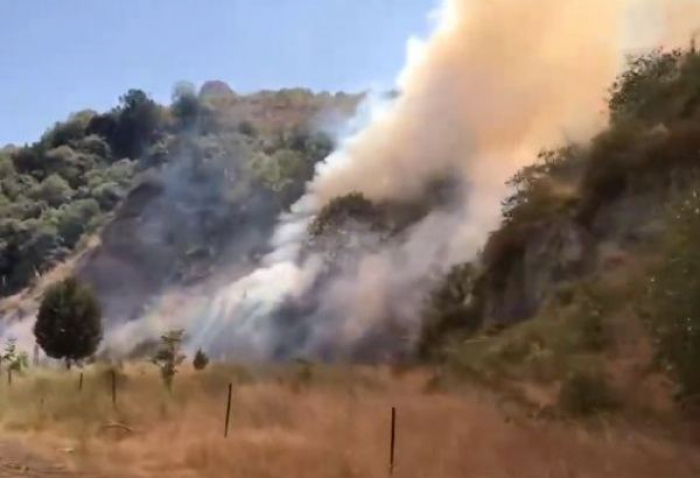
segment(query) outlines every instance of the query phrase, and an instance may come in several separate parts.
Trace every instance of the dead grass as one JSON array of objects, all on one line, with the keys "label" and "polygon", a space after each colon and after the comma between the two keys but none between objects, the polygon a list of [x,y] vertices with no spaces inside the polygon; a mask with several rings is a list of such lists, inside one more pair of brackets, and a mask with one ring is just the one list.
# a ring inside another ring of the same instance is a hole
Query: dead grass
[{"label": "dead grass", "polygon": [[[105,366],[96,366],[86,371],[83,393],[77,393],[78,372],[38,372],[16,380],[11,389],[2,383],[0,418],[3,430],[46,452],[70,460],[75,468],[99,469],[123,477],[387,477],[390,408],[396,405],[398,413],[396,477],[411,477],[624,477],[699,476],[700,454],[688,443],[621,425],[603,424],[593,430],[573,423],[508,419],[491,395],[475,390],[463,393],[425,390],[432,376],[423,370],[394,375],[389,369],[313,367],[310,378],[296,367],[259,369],[252,372],[239,367],[217,365],[201,373],[185,371],[177,376],[172,398],[161,387],[154,369],[146,365],[127,366],[120,376],[117,409],[112,408],[109,381]],[[230,436],[222,437],[227,383],[235,383]],[[104,428],[109,423],[118,423],[127,427]]]}]

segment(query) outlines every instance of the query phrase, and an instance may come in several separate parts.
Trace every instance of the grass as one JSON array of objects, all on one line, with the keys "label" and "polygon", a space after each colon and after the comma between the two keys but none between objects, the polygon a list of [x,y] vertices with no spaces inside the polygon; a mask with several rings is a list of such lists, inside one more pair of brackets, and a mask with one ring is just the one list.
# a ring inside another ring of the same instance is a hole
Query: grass
[{"label": "grass", "polygon": [[[447,391],[429,371],[417,369],[398,374],[387,368],[344,367],[309,364],[251,369],[217,364],[199,373],[185,369],[176,376],[172,397],[166,393],[152,365],[127,365],[119,374],[117,408],[112,407],[107,367],[98,365],[85,370],[84,391],[78,394],[78,371],[36,371],[15,380],[12,387],[0,386],[0,425],[5,434],[23,441],[48,455],[70,460],[75,469],[98,469],[122,477],[387,477],[390,410],[394,405],[398,412],[396,463],[395,476],[407,478],[433,476],[446,478],[467,476],[512,477],[572,476],[634,478],[666,476],[698,476],[700,456],[692,446],[620,425],[608,424],[604,430],[594,431],[572,422],[511,420],[493,395],[469,385],[468,391]],[[235,383],[229,438],[222,438],[227,382]],[[117,423],[128,428],[105,426]]]},{"label": "grass", "polygon": [[[554,410],[560,416],[589,415],[612,411],[634,420],[652,417],[664,421],[674,414],[672,402],[673,388],[653,366],[654,360],[653,345],[636,309],[639,299],[640,282],[645,276],[642,272],[646,266],[642,260],[619,266],[588,280],[562,285],[547,298],[535,317],[494,334],[486,334],[467,340],[455,340],[447,350],[447,367],[459,375],[472,379],[533,409],[535,413]],[[618,402],[612,408],[612,399]]]}]

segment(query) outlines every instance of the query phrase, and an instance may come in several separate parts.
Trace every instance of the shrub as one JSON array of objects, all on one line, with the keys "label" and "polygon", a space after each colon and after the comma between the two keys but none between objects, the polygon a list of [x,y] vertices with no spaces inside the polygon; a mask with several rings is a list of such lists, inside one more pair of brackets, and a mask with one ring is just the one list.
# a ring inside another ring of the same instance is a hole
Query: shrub
[{"label": "shrub", "polygon": [[424,358],[428,358],[434,355],[444,343],[447,335],[454,332],[471,333],[477,330],[481,325],[481,305],[476,291],[477,272],[472,264],[466,263],[453,267],[449,272],[437,285],[429,295],[423,313],[423,321],[418,346],[418,355]]},{"label": "shrub", "polygon": [[174,377],[177,372],[177,367],[183,362],[186,357],[180,352],[181,346],[184,336],[184,330],[172,330],[161,336],[161,345],[152,359],[152,362],[159,367],[162,380],[170,393],[172,390],[172,384]]},{"label": "shrub", "polygon": [[309,232],[311,236],[320,236],[327,232],[333,232],[340,228],[349,220],[354,220],[363,222],[368,224],[374,229],[381,229],[384,223],[382,211],[362,194],[357,192],[353,192],[333,199],[321,209],[309,227]]},{"label": "shrub", "polygon": [[4,353],[0,354],[0,362],[6,365],[7,368],[10,373],[15,372],[19,373],[23,370],[28,367],[29,361],[28,354],[22,351],[18,351],[16,344],[16,339],[11,337],[7,340]]},{"label": "shrub", "polygon": [[561,386],[558,398],[558,406],[566,413],[570,415],[579,417],[588,416],[614,409],[617,404],[613,394],[602,375],[595,373],[577,371],[570,374],[564,381]]},{"label": "shrub", "polygon": [[646,310],[650,328],[655,338],[659,360],[678,382],[680,397],[688,398],[700,396],[700,304],[700,250],[697,246],[697,239],[700,234],[700,189],[697,185],[687,194],[672,203],[669,208],[668,227],[662,250],[662,259],[650,278],[647,298],[648,304]]},{"label": "shrub", "polygon": [[238,130],[241,134],[252,137],[258,137],[258,132],[255,126],[249,121],[244,120],[240,122],[238,126]]},{"label": "shrub", "polygon": [[73,191],[68,183],[60,176],[53,173],[32,190],[32,197],[39,201],[43,201],[53,207],[59,206],[69,201],[73,194]]},{"label": "shrub", "polygon": [[538,156],[538,161],[519,170],[507,183],[513,190],[512,194],[502,202],[502,210],[505,224],[521,224],[559,213],[573,203],[568,195],[571,188],[577,180],[585,157],[582,149],[575,145],[570,145],[559,149],[541,151]]},{"label": "shrub", "polygon": [[204,369],[209,363],[209,359],[207,355],[199,348],[195,354],[193,361],[193,366],[196,370],[200,371]]}]

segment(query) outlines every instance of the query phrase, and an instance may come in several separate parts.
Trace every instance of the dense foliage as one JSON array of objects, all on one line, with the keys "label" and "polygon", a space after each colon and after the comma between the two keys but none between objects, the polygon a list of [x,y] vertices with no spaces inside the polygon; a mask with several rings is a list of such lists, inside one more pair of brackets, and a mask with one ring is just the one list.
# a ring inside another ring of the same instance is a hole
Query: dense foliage
[{"label": "dense foliage", "polygon": [[668,371],[679,380],[681,398],[700,398],[700,303],[700,250],[697,246],[697,239],[700,232],[700,191],[696,186],[688,193],[674,202],[670,208],[668,220],[669,224],[662,250],[662,260],[649,282],[648,311],[649,322],[657,343],[659,358]]},{"label": "dense foliage", "polygon": [[63,281],[55,284],[47,289],[44,295],[34,327],[34,333],[37,343],[49,357],[65,360],[68,367],[73,362],[90,356],[95,353],[102,338],[101,310],[98,302],[92,290],[73,277],[69,277]]},{"label": "dense foliage", "polygon": [[121,99],[121,105],[102,116],[88,110],[74,115],[65,122],[56,124],[36,143],[15,149],[5,148],[0,155],[0,293],[11,293],[26,285],[32,277],[46,270],[63,258],[75,247],[82,235],[95,229],[121,200],[131,183],[135,173],[134,157],[154,135],[159,123],[159,108],[141,92],[131,91]]}]

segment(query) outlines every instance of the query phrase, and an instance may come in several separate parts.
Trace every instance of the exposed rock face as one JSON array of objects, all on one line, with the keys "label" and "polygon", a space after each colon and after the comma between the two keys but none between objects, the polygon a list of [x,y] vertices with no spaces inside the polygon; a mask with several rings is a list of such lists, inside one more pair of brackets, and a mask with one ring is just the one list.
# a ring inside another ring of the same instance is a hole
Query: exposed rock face
[{"label": "exposed rock face", "polygon": [[209,279],[221,267],[232,269],[248,266],[251,256],[266,243],[265,239],[272,230],[277,213],[274,203],[262,194],[252,194],[237,202],[228,202],[226,194],[219,193],[227,186],[223,179],[220,184],[208,179],[207,184],[185,187],[187,169],[173,178],[165,174],[145,180],[131,192],[113,220],[103,231],[100,245],[78,265],[78,274],[95,288],[101,301],[106,319],[110,323],[127,321],[136,318],[144,312],[144,308],[168,286],[185,286]]},{"label": "exposed rock face", "polygon": [[486,269],[483,286],[484,302],[484,318],[486,323],[509,324],[528,319],[535,315],[545,299],[562,285],[621,265],[637,247],[654,244],[664,230],[665,206],[672,192],[683,190],[688,180],[682,178],[665,181],[655,181],[646,187],[628,186],[618,191],[615,197],[599,206],[589,221],[583,223],[572,215],[543,220],[520,231],[523,239],[511,252],[509,257],[500,264],[500,270]]},{"label": "exposed rock face", "polygon": [[147,181],[136,187],[128,197],[119,211],[115,220],[106,227],[101,237],[101,245],[88,256],[84,260],[78,269],[81,277],[89,282],[96,290],[108,317],[116,317],[131,318],[143,304],[148,296],[156,292],[162,280],[153,280],[164,275],[169,252],[162,244],[148,243],[142,235],[143,230],[140,226],[149,205],[162,195],[164,189],[161,183],[153,181]]},{"label": "exposed rock face", "polygon": [[511,260],[507,270],[500,276],[486,274],[484,316],[488,322],[506,324],[520,321],[530,318],[537,310],[543,300],[558,284],[578,277],[589,269],[594,245],[590,233],[572,220],[565,219],[550,223],[541,223],[531,228],[519,254]]}]

